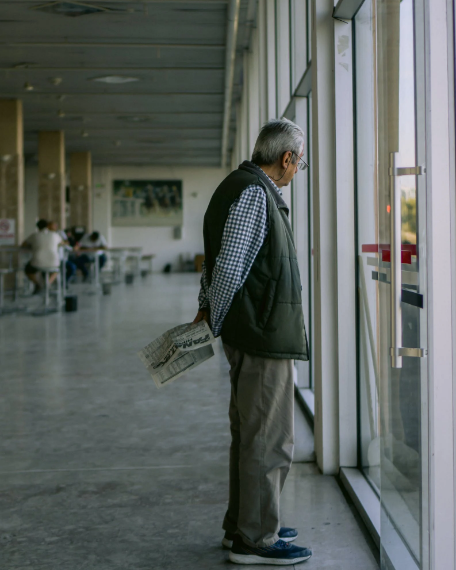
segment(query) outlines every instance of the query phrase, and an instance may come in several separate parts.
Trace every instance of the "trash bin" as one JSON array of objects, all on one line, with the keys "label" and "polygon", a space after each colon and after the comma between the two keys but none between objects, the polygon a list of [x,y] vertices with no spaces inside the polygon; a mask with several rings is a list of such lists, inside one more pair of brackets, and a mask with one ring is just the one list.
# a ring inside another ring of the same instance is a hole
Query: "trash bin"
[{"label": "trash bin", "polygon": [[125,277],[125,283],[128,284],[133,284],[134,280],[134,274],[126,274]]},{"label": "trash bin", "polygon": [[71,295],[73,296],[66,296],[65,299],[65,311],[68,312],[73,312],[77,311],[78,305],[78,299],[76,295]]}]

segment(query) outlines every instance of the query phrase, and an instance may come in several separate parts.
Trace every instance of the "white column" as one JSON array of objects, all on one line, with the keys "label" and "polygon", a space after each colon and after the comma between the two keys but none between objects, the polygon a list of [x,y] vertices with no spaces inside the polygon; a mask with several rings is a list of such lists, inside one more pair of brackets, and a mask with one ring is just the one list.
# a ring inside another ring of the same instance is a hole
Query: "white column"
[{"label": "white column", "polygon": [[337,246],[337,289],[339,302],[337,307],[338,335],[337,341],[339,396],[339,442],[340,467],[357,467],[357,381],[356,324],[355,237],[354,149],[353,72],[352,27],[336,20],[334,24],[335,42],[335,89],[336,167]]},{"label": "white column", "polygon": [[336,133],[335,118],[334,55],[334,22],[332,15],[334,4],[333,0],[312,0],[312,137],[313,147],[312,166],[314,245],[314,263],[315,373],[315,444],[318,465],[324,474],[336,474],[339,468],[339,420],[338,387],[338,328],[337,237],[337,217],[335,137]]},{"label": "white column", "polygon": [[451,168],[450,161],[454,161],[454,154],[450,156],[450,107],[453,103],[453,97],[449,98],[450,91],[454,97],[454,84],[449,83],[449,66],[455,63],[448,58],[449,42],[446,30],[452,29],[452,22],[447,11],[448,4],[447,0],[426,0],[427,12],[425,16],[426,52],[427,115],[426,119],[427,169],[427,223],[428,245],[427,265],[428,287],[428,347],[430,467],[429,493],[430,499],[430,570],[455,570],[455,554],[454,431],[455,397],[453,387],[453,352],[452,303],[456,302],[452,294],[451,268],[455,261],[455,252],[452,247],[451,232],[452,201],[450,194],[455,190],[451,183]]}]

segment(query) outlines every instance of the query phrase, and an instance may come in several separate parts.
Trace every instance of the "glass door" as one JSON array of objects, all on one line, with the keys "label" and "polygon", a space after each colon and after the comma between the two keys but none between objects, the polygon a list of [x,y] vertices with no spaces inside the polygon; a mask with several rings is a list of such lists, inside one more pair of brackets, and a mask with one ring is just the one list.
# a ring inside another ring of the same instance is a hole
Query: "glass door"
[{"label": "glass door", "polygon": [[354,20],[356,71],[355,99],[356,109],[356,140],[358,291],[359,451],[361,467],[379,496],[381,503],[381,568],[404,570],[427,567],[427,385],[425,361],[426,333],[426,276],[421,269],[426,251],[424,167],[425,163],[422,70],[421,8],[419,2],[412,0],[366,0]]}]

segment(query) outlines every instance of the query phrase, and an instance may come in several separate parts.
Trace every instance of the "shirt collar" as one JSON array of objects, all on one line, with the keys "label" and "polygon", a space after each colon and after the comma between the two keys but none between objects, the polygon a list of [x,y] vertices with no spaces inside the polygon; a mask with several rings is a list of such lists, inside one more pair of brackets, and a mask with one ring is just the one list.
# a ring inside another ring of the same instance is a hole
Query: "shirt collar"
[{"label": "shirt collar", "polygon": [[283,195],[281,190],[269,176],[257,165],[253,163],[252,163],[254,167],[262,172],[268,176],[268,177],[275,189],[281,197]]}]

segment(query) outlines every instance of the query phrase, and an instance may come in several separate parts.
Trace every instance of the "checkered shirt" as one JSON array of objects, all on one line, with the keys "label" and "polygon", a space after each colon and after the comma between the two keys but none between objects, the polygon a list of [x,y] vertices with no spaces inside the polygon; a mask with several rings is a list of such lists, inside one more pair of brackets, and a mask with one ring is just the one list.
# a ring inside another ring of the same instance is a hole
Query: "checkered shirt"
[{"label": "checkered shirt", "polygon": [[[212,331],[215,337],[220,335],[224,319],[231,305],[234,296],[244,283],[249,273],[253,263],[268,233],[267,201],[264,189],[258,185],[250,185],[243,191],[238,199],[231,205],[222,236],[221,248],[213,269],[211,285],[208,287],[205,263],[203,265],[201,280],[201,287],[198,299],[200,310],[210,308],[210,318]],[[277,192],[283,194],[270,178]]]}]

